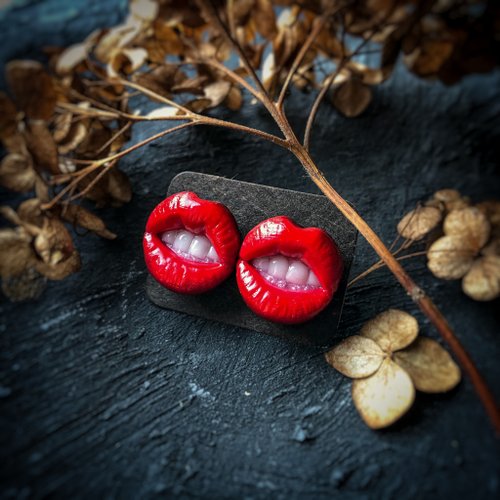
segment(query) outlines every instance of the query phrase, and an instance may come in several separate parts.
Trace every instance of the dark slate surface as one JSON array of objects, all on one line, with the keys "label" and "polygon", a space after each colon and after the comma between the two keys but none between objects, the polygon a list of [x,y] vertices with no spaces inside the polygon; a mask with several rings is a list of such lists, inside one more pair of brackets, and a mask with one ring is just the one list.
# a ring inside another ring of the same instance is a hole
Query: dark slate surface
[{"label": "dark slate surface", "polygon": [[[190,170],[303,191],[317,192],[290,154],[257,139],[219,130],[196,128],[140,150],[121,162],[136,188],[133,201],[122,209],[102,212],[111,229],[121,234],[119,240],[109,243],[90,236],[78,240],[85,263],[81,273],[61,283],[52,283],[40,301],[26,304],[11,304],[2,299],[0,306],[0,496],[4,498],[159,498],[177,495],[184,498],[496,498],[498,494],[498,448],[485,415],[467,380],[448,396],[420,396],[410,414],[389,431],[372,432],[362,424],[350,400],[350,382],[327,366],[318,349],[153,307],[143,291],[146,273],[141,254],[141,235],[148,212],[161,200],[171,179],[179,172]],[[314,139],[313,154],[329,179],[389,242],[400,214],[439,187],[455,187],[476,198],[499,195],[500,74],[470,78],[455,88],[418,81],[401,70],[377,91],[375,100],[363,118],[348,120],[323,107]],[[122,1],[14,1],[22,6],[0,16],[0,59],[37,55],[41,45],[76,41],[98,26],[112,24],[123,15]],[[476,304],[461,294],[459,283],[436,282],[419,260],[404,264],[418,281],[435,298],[500,400],[499,304]],[[389,307],[399,307],[417,314],[423,334],[438,338],[386,271],[379,271],[349,290],[338,336],[354,335],[368,318]],[[373,253],[360,237],[351,276],[356,275],[374,261]],[[268,116],[254,105],[232,118],[272,129]],[[304,127],[304,111],[311,98],[293,95],[288,111],[295,126]],[[134,140],[140,140],[162,125],[136,127]],[[58,9],[71,4],[70,18]]]},{"label": "dark slate surface", "polygon": [[311,321],[298,325],[282,325],[268,321],[254,314],[245,304],[239,292],[234,273],[223,283],[209,293],[194,295],[186,295],[172,292],[159,284],[152,276],[148,276],[146,291],[151,300],[159,306],[263,333],[275,335],[285,339],[326,348],[332,345],[337,337],[337,328],[341,315],[348,276],[356,244],[357,232],[334,206],[323,196],[266,186],[209,175],[191,172],[185,172],[175,176],[168,189],[168,195],[183,191],[192,191],[205,199],[217,201],[227,206],[235,218],[242,238],[254,227],[264,220],[277,215],[286,215],[302,227],[318,227],[326,231],[336,242],[341,252],[344,264],[344,271],[342,279],[331,303],[317,316]]}]

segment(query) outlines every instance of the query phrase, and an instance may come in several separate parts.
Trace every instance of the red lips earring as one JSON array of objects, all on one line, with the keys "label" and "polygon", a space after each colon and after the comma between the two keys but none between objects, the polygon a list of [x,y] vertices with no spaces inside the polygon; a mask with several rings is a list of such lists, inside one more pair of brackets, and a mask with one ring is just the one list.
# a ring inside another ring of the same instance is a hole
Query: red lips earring
[{"label": "red lips earring", "polygon": [[269,320],[281,323],[291,324],[304,322],[315,316],[329,304],[336,290],[342,274],[343,266],[341,254],[331,237],[324,231],[318,228],[303,228],[296,225],[289,217],[279,216],[265,220],[252,229],[245,237],[240,250],[236,274],[238,287],[245,302],[255,313]]},{"label": "red lips earring", "polygon": [[226,279],[234,269],[240,243],[239,233],[234,218],[228,209],[220,203],[201,199],[194,192],[182,192],[170,196],[154,208],[147,222],[143,242],[144,255],[148,270],[158,282],[167,288],[176,292],[191,294],[201,293],[210,290]]}]

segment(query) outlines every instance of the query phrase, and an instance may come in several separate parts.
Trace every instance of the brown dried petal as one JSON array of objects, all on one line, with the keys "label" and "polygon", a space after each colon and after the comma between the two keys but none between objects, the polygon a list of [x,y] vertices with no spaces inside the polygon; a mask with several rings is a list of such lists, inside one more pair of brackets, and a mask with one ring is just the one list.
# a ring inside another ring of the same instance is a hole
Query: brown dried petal
[{"label": "brown dried petal", "polygon": [[224,102],[224,103],[231,111],[236,111],[240,109],[243,103],[243,98],[241,90],[237,86],[232,86]]},{"label": "brown dried petal", "polygon": [[483,212],[476,207],[468,207],[450,212],[445,218],[443,228],[446,235],[451,236],[459,236],[467,239],[469,245],[478,250],[485,245],[489,238],[491,226],[487,218]]},{"label": "brown dried petal", "polygon": [[39,62],[28,60],[16,60],[9,62],[6,66],[6,77],[10,88],[20,109],[31,119],[48,120],[52,117],[57,98],[55,89],[51,78],[45,71],[43,67]]},{"label": "brown dried petal", "polygon": [[410,346],[403,350],[395,353],[394,360],[409,374],[417,390],[428,393],[440,393],[448,391],[455,387],[459,382],[461,378],[461,373],[459,368],[446,350],[441,347],[439,343],[431,339],[424,337],[419,337]]},{"label": "brown dried petal", "polygon": [[277,34],[276,19],[272,3],[270,0],[256,0],[255,4],[255,8],[252,12],[255,25],[257,30],[264,38],[271,39]]},{"label": "brown dried petal", "polygon": [[423,207],[419,207],[406,214],[397,225],[398,233],[403,237],[410,240],[417,241],[421,239],[431,231],[438,225],[442,218],[441,210],[434,207],[427,206]]},{"label": "brown dried petal", "polygon": [[65,155],[75,150],[86,138],[88,133],[88,129],[86,125],[81,121],[73,124],[63,142],[58,145],[58,151],[60,155]]},{"label": "brown dried petal", "polygon": [[32,198],[27,200],[26,200],[20,204],[17,210],[18,215],[21,220],[35,226],[42,227],[44,219],[43,213],[41,209],[41,201],[37,198]]},{"label": "brown dried petal", "polygon": [[43,169],[54,174],[59,173],[58,164],[58,151],[53,137],[44,121],[37,120],[35,121],[30,121],[26,128],[25,135],[28,148],[33,158],[36,167]]},{"label": "brown dried petal", "polygon": [[417,336],[419,329],[418,324],[415,318],[409,314],[403,311],[395,309],[390,309],[381,313],[363,325],[360,334],[364,337],[369,338],[376,342],[384,351],[388,353],[397,351],[404,348],[413,342]]},{"label": "brown dried petal", "polygon": [[492,227],[492,232],[496,237],[500,237],[500,201],[494,200],[487,200],[476,205],[487,217]]},{"label": "brown dried petal", "polygon": [[25,156],[13,153],[3,158],[0,165],[0,184],[9,189],[19,192],[26,192],[32,190],[34,186],[36,178],[36,175],[32,165],[31,159]]},{"label": "brown dried petal", "polygon": [[72,254],[68,257],[55,263],[47,263],[38,261],[35,267],[39,273],[51,280],[61,280],[78,271],[81,266],[81,261],[78,253],[75,249]]},{"label": "brown dried petal", "polygon": [[462,281],[462,290],[471,298],[478,301],[490,301],[500,296],[500,256],[496,255],[485,255],[474,262],[471,268]]},{"label": "brown dried petal", "polygon": [[434,193],[433,199],[442,202],[447,212],[468,207],[470,205],[470,201],[467,197],[463,197],[457,190],[453,189],[442,189]]},{"label": "brown dried petal", "polygon": [[187,78],[184,72],[181,71],[178,66],[171,64],[165,64],[148,73],[142,73],[135,76],[135,81],[139,84],[156,93],[165,97],[170,97],[172,87],[179,85]]},{"label": "brown dried petal", "polygon": [[31,247],[31,238],[24,231],[17,229],[0,229],[0,276],[5,279],[11,276],[15,276],[20,274],[34,262],[35,258],[34,253]]},{"label": "brown dried petal", "polygon": [[465,275],[472,265],[477,249],[471,245],[470,241],[459,236],[444,236],[435,241],[430,247],[427,254],[428,260],[427,266],[435,276],[439,278],[451,280],[461,278]]},{"label": "brown dried petal", "polygon": [[372,92],[370,87],[366,85],[356,78],[350,78],[350,79],[338,86],[334,91],[332,95],[332,103],[341,113],[348,117],[354,117],[358,116],[366,110],[372,99]]},{"label": "brown dried petal", "polygon": [[75,225],[91,231],[106,239],[115,239],[116,235],[107,229],[105,223],[100,218],[83,207],[79,205],[67,205],[62,212],[63,219]]},{"label": "brown dried petal", "polygon": [[387,357],[377,372],[369,377],[353,380],[352,395],[355,406],[366,424],[373,429],[379,429],[391,425],[405,414],[413,404],[415,396],[415,391],[413,383],[409,375],[400,367]]},{"label": "brown dried petal", "polygon": [[384,360],[385,354],[379,346],[371,339],[360,336],[353,336],[344,340],[334,348],[325,354],[326,361],[338,371],[344,375],[351,378],[362,378],[373,374],[380,366]]}]

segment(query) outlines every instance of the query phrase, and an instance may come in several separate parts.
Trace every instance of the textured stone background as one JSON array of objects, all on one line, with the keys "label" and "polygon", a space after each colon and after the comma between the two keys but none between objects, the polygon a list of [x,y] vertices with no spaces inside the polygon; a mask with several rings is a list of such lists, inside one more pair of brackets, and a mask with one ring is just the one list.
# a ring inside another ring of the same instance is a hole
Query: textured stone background
[{"label": "textured stone background", "polygon": [[[498,450],[489,424],[467,380],[448,396],[420,396],[410,414],[389,431],[371,432],[361,422],[350,399],[350,382],[327,366],[318,350],[271,337],[156,308],[147,299],[144,292],[146,273],[139,240],[148,213],[161,198],[174,175],[187,169],[316,193],[292,157],[271,145],[234,133],[197,127],[135,153],[120,163],[133,182],[135,195],[128,207],[103,213],[110,228],[121,236],[112,243],[89,236],[78,241],[84,260],[83,270],[73,278],[51,285],[39,302],[14,305],[0,299],[0,498],[56,497],[152,498],[170,496],[217,498],[448,498],[459,497],[492,498],[498,496]],[[500,74],[470,78],[454,88],[419,81],[400,70],[391,81],[379,88],[367,113],[359,119],[345,120],[325,106],[319,116],[312,152],[330,180],[385,238],[391,241],[398,217],[420,199],[441,187],[454,187],[477,199],[500,194]],[[124,1],[13,1],[15,7],[0,13],[0,60],[40,56],[40,46],[75,42],[95,28],[115,24],[125,13]],[[477,304],[461,295],[458,283],[435,282],[421,261],[406,266],[438,302],[499,399],[499,303]],[[348,291],[339,337],[355,334],[363,322],[390,306],[417,313],[387,271],[380,271]],[[366,242],[359,240],[352,277],[372,263],[374,257]],[[308,98],[296,95],[288,106],[293,123],[301,128]],[[265,113],[251,106],[234,119],[271,128]],[[136,127],[134,140],[140,140],[158,126]],[[423,333],[436,338],[436,333],[417,312]],[[2,190],[2,201],[11,196]]]}]

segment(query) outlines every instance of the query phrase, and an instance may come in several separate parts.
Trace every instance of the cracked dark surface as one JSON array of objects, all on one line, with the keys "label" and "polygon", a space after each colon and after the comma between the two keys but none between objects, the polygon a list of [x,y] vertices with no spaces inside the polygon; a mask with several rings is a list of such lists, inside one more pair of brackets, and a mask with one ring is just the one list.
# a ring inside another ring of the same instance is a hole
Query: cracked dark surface
[{"label": "cracked dark surface", "polygon": [[[141,233],[149,211],[160,201],[171,179],[180,171],[190,170],[316,193],[292,156],[276,147],[232,132],[197,127],[129,155],[120,165],[131,177],[135,194],[129,206],[101,213],[120,238],[112,243],[89,236],[77,240],[84,259],[83,271],[63,282],[51,284],[39,302],[23,304],[0,303],[0,498],[102,498],[158,498],[162,497],[247,498],[496,498],[498,494],[498,451],[492,429],[468,381],[446,396],[418,396],[416,405],[402,421],[388,431],[372,432],[361,423],[350,399],[350,381],[328,367],[318,349],[153,307],[144,294],[146,272],[141,253]],[[392,239],[399,215],[440,187],[453,187],[476,199],[499,196],[500,74],[471,78],[452,88],[419,81],[401,70],[379,89],[367,113],[358,119],[344,120],[324,105],[313,138],[313,155],[329,179],[387,241]],[[70,15],[61,15],[62,0],[18,2],[21,6],[0,16],[2,64],[10,58],[40,56],[40,46],[75,42],[95,28],[113,24],[124,15],[124,2],[73,1]],[[499,399],[499,303],[477,304],[462,295],[458,283],[437,282],[418,260],[405,265],[443,310]],[[388,307],[400,307],[417,315],[423,334],[438,337],[386,271],[379,271],[348,290],[338,337],[355,334],[365,321]],[[357,275],[372,263],[375,256],[360,237],[351,276]],[[309,96],[293,95],[288,109],[293,123],[300,129]],[[273,129],[265,113],[250,105],[236,119]],[[139,140],[162,126],[148,124],[135,128],[134,140]],[[2,190],[2,200],[14,199]]]}]

